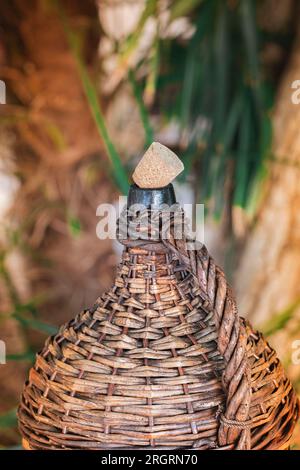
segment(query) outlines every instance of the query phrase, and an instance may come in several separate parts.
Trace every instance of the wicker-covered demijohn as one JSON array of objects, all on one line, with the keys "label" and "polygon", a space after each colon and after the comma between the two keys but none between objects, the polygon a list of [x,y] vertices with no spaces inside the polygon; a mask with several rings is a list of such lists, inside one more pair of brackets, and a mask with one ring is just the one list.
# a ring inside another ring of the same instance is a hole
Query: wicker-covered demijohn
[{"label": "wicker-covered demijohn", "polygon": [[[62,326],[57,334],[48,339],[43,350],[38,354],[24,389],[18,413],[20,429],[25,447],[31,449],[163,449],[192,448],[200,450],[215,449],[289,449],[293,429],[299,413],[299,404],[294,391],[274,351],[260,334],[238,315],[235,301],[221,269],[216,265],[204,246],[192,246],[188,236],[175,238],[176,224],[180,224],[182,210],[177,206],[171,217],[169,237],[165,237],[164,210],[157,211],[158,231],[154,240],[148,234],[151,211],[147,211],[138,229],[139,237],[122,239],[124,251],[114,284],[108,292],[99,297],[93,307],[82,312],[69,323]],[[132,216],[127,209],[126,220]]]}]

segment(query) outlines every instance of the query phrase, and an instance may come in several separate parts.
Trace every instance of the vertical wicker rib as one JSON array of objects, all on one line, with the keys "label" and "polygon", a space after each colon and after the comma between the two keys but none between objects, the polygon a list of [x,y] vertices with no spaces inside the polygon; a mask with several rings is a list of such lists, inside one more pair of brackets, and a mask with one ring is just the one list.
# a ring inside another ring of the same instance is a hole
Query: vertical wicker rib
[{"label": "vertical wicker rib", "polygon": [[111,290],[98,299],[93,308],[83,312],[68,324],[61,327],[57,335],[48,339],[42,352],[38,355],[25,386],[19,410],[20,431],[31,449],[110,449],[114,448],[165,449],[183,448],[210,449],[287,449],[299,410],[298,400],[274,352],[259,333],[255,332],[248,323],[238,317],[235,303],[222,271],[216,266],[204,247],[197,251],[187,251],[185,242],[172,239],[151,244],[140,240],[127,243],[115,282]]}]

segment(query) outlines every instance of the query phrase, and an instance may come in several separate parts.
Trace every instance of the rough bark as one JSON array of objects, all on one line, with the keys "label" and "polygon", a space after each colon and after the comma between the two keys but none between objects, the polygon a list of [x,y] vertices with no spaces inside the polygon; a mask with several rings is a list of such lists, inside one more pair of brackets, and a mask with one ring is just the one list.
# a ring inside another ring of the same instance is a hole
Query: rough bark
[{"label": "rough bark", "polygon": [[293,104],[291,97],[294,91],[291,86],[294,81],[300,78],[300,36],[299,34],[293,52],[280,86],[273,118],[273,130],[274,134],[273,147],[273,158],[269,165],[269,172],[265,186],[265,194],[255,226],[247,241],[236,277],[236,289],[241,312],[249,317],[256,325],[261,324],[270,319],[277,313],[291,307],[293,312],[293,324],[300,313],[300,306],[296,308],[300,299],[300,253],[299,249],[300,241],[300,135],[299,131],[300,121],[300,105]]}]

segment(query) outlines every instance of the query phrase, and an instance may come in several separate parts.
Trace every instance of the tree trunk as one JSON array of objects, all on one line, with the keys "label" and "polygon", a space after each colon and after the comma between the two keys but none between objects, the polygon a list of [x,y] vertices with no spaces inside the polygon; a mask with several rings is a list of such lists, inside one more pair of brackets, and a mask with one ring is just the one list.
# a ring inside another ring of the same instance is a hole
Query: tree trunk
[{"label": "tree trunk", "polygon": [[273,130],[274,134],[273,147],[273,158],[269,165],[269,172],[265,186],[265,194],[256,223],[247,241],[236,276],[236,289],[241,313],[251,319],[256,326],[263,325],[267,321],[274,321],[275,315],[280,312],[285,312],[283,321],[285,325],[285,333],[282,329],[280,333],[281,341],[276,339],[276,348],[281,342],[282,352],[286,354],[292,349],[286,344],[287,331],[290,339],[298,331],[299,337],[300,296],[300,186],[299,182],[300,176],[300,104],[293,104],[292,96],[295,91],[292,87],[293,82],[300,79],[300,34],[299,34],[287,68],[280,86],[273,118]]}]

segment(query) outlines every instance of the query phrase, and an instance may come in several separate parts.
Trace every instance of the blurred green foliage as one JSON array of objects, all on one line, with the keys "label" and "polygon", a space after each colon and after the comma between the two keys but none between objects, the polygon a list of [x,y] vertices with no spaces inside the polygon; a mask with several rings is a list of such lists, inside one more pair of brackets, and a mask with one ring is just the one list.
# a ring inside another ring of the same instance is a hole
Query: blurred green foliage
[{"label": "blurred green foliage", "polygon": [[[268,37],[259,28],[256,18],[257,0],[242,0],[234,2],[219,0],[176,0],[170,3],[169,25],[174,19],[184,16],[188,18],[193,32],[189,39],[173,39],[161,34],[159,24],[149,53],[137,63],[134,69],[128,69],[128,80],[132,87],[145,131],[145,146],[149,145],[155,137],[151,123],[152,110],[158,107],[166,121],[175,120],[181,127],[181,156],[186,166],[185,177],[196,166],[200,201],[209,201],[215,215],[220,215],[225,202],[224,193],[225,182],[228,177],[233,187],[230,196],[230,204],[253,208],[258,191],[257,187],[265,173],[265,161],[269,154],[272,134],[270,112],[273,102],[273,84],[266,79],[260,60],[260,53]],[[106,147],[111,164],[111,175],[122,193],[126,193],[128,189],[128,175],[114,144],[110,139],[95,88],[80,54],[79,39],[71,29],[61,7],[59,9],[70,45],[75,56],[83,86],[97,127]],[[159,17],[159,0],[147,0],[143,12],[133,33],[117,46],[118,60],[120,69],[129,67],[130,59],[138,47],[148,19]],[[146,67],[147,73],[138,73]],[[143,97],[151,104],[145,105]],[[138,81],[137,76],[144,77]]]},{"label": "blurred green foliage", "polygon": [[68,42],[76,62],[78,71],[87,100],[97,129],[104,143],[110,163],[111,169],[111,176],[122,193],[126,194],[129,188],[128,177],[120,156],[116,149],[116,148],[109,135],[101,107],[98,97],[97,90],[92,80],[82,57],[81,48],[81,36],[76,34],[76,32],[71,27],[63,9],[59,1],[55,1],[56,7],[63,24]]},{"label": "blurred green foliage", "polygon": [[[247,207],[264,172],[264,162],[270,151],[271,137],[271,124],[269,112],[273,103],[273,86],[265,79],[259,57],[264,43],[264,37],[258,26],[256,19],[256,0],[241,0],[237,2],[225,2],[220,0],[184,1],[172,2],[170,20],[182,15],[188,17],[194,30],[189,40],[179,40],[157,37],[159,53],[159,68],[155,86],[156,100],[162,113],[170,120],[174,119],[180,126],[184,161],[188,160],[188,170],[196,165],[200,199],[204,201],[211,200],[215,215],[221,214],[224,202],[224,185],[229,172],[233,187],[231,204]],[[136,31],[128,40],[128,44],[139,44]],[[137,64],[136,74],[145,62],[150,62],[147,56],[144,61]],[[149,14],[153,14],[153,1],[151,9],[148,5]],[[147,77],[144,82],[146,91]]]},{"label": "blurred green foliage", "polygon": [[[296,300],[298,301],[294,302],[286,308],[272,316],[271,320],[269,320],[266,324],[262,325],[262,327],[261,328],[265,335],[269,336],[284,328],[287,323],[291,319],[298,308],[300,304],[300,300]],[[297,328],[296,333],[298,330]]]},{"label": "blurred green foliage", "polygon": [[[232,187],[230,204],[248,208],[253,207],[261,179],[265,173],[265,162],[270,153],[272,130],[270,116],[274,94],[274,84],[267,80],[260,59],[261,51],[269,36],[259,28],[256,17],[257,0],[239,0],[231,2],[222,0],[175,0],[171,2],[169,21],[184,16],[188,18],[193,31],[189,39],[173,39],[161,34],[158,26],[149,54],[130,69],[129,59],[138,46],[148,19],[159,15],[158,0],[147,0],[135,31],[119,45],[118,56],[120,65],[128,68],[125,80],[130,83],[140,114],[145,134],[145,147],[156,138],[150,118],[157,108],[166,122],[175,121],[180,125],[180,153],[185,165],[184,178],[195,170],[197,177],[198,194],[202,202],[209,201],[215,215],[220,215],[225,203],[224,191],[226,180],[230,179]],[[84,62],[81,51],[82,39],[69,25],[69,21],[59,3],[55,2],[64,25],[70,48],[76,60],[78,71],[96,126],[105,145],[110,164],[109,174],[121,192],[128,193],[128,174],[114,143],[110,138],[99,100],[97,89]],[[0,275],[10,293],[13,309],[6,314],[17,320],[25,332],[29,329],[37,330],[44,334],[56,334],[57,328],[38,320],[38,307],[35,299],[28,303],[22,304],[5,267],[5,253],[0,258]],[[271,334],[284,326],[294,311],[294,306],[276,315],[276,321],[264,328],[266,334]],[[13,428],[16,424],[16,409],[0,415],[0,428]],[[77,216],[66,214],[68,227],[73,238],[81,234],[81,223]],[[48,134],[60,150],[66,145],[63,136],[55,126],[48,125]],[[29,345],[23,354],[8,354],[7,360],[33,362],[34,354]],[[147,73],[139,73],[146,68]]]}]

